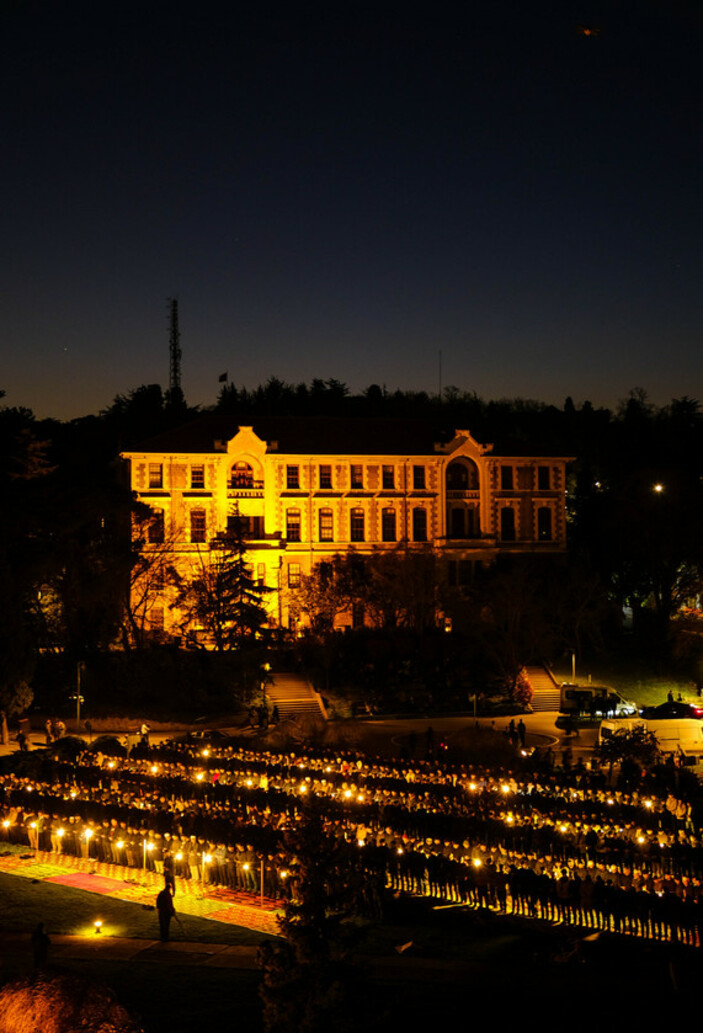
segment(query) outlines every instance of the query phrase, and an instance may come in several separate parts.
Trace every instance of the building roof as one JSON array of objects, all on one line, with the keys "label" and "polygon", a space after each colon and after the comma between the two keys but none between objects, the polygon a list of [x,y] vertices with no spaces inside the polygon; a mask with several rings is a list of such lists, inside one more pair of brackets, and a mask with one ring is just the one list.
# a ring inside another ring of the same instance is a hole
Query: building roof
[{"label": "building roof", "polygon": [[[251,426],[259,438],[268,443],[277,443],[276,453],[292,455],[434,455],[436,443],[448,443],[455,437],[455,429],[430,420],[343,418],[326,417],[261,419],[241,423],[232,415],[207,414],[141,442],[133,448],[125,450],[125,454],[136,453],[182,454],[187,453],[211,453],[215,451],[215,441],[228,441],[235,437],[241,426]],[[527,451],[524,442],[511,442],[508,448],[495,449],[491,455],[515,456],[544,454],[539,450]]]},{"label": "building roof", "polygon": [[[256,419],[241,426],[252,426],[257,436],[268,443],[278,442],[276,451],[283,454],[313,455],[320,454],[365,454],[422,455],[433,454],[435,441],[450,441],[453,435],[425,420],[368,419],[312,417],[308,418]],[[229,441],[239,432],[240,424],[234,416],[206,415],[140,443],[128,452],[181,453],[208,453],[214,451],[214,442],[218,440]]]}]

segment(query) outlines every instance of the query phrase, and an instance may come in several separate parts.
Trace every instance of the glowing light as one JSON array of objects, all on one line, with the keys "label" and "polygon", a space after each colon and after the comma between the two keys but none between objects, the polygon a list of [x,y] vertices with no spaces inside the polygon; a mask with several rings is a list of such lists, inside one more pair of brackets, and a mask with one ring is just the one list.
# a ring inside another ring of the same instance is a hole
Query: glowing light
[{"label": "glowing light", "polygon": [[300,794],[305,794],[307,791],[307,785],[303,783],[303,784],[300,785],[299,790]]},{"label": "glowing light", "polygon": [[94,921],[95,932],[97,936],[98,935],[100,934],[103,923],[102,920],[98,919]]},{"label": "glowing light", "polygon": [[351,790],[347,789],[344,793],[344,797],[348,799],[349,798],[353,795],[352,794]]},{"label": "glowing light", "polygon": [[651,800],[644,800],[644,805],[647,809],[651,809],[653,806],[653,801]]},{"label": "glowing light", "polygon": [[8,820],[4,820],[2,823],[2,827],[6,829],[10,827],[11,822]]},{"label": "glowing light", "polygon": [[154,765],[151,766],[150,770],[152,774],[156,774],[158,771],[158,766],[154,764]]},{"label": "glowing light", "polygon": [[501,787],[501,793],[506,794],[510,792],[510,788],[508,784],[503,784]]},{"label": "glowing light", "polygon": [[183,854],[180,852],[175,855],[175,860],[179,862],[183,860]]},{"label": "glowing light", "polygon": [[478,858],[474,858],[472,861],[473,866],[477,868],[482,866],[482,860]]},{"label": "glowing light", "polygon": [[658,494],[662,493],[664,490],[664,486],[662,483],[658,482],[653,485],[653,491]]},{"label": "glowing light", "polygon": [[209,854],[204,854],[203,857],[203,864],[207,864],[211,863],[213,857]]},{"label": "glowing light", "polygon": [[119,840],[115,843],[118,850],[119,850],[123,849],[125,845],[123,840]]},{"label": "glowing light", "polygon": [[200,772],[196,774],[196,781],[201,782],[204,778],[204,773]]},{"label": "glowing light", "polygon": [[210,756],[210,750],[206,748],[202,750],[202,754],[201,755],[206,758]]},{"label": "glowing light", "polygon": [[84,832],[84,836],[86,840],[90,840],[94,834],[93,830],[89,828],[86,828]]}]

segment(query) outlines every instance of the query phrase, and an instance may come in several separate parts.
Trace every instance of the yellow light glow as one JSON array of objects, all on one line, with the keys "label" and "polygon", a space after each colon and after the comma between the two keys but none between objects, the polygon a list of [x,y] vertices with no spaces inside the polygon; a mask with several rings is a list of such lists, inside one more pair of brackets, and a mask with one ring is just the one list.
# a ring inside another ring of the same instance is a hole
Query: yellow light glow
[{"label": "yellow light glow", "polygon": [[474,858],[472,862],[473,866],[477,868],[481,866],[482,865],[482,861],[478,858]]},{"label": "yellow light glow", "polygon": [[183,854],[179,852],[175,856],[175,860],[180,862],[183,858]]},{"label": "yellow light glow", "polygon": [[92,829],[88,828],[86,828],[84,832],[84,837],[88,840],[92,837],[94,833]]},{"label": "yellow light glow", "polygon": [[150,770],[152,774],[156,774],[158,770],[158,769],[157,765],[152,765],[150,769]]},{"label": "yellow light glow", "polygon": [[210,750],[206,748],[202,750],[202,756],[206,758],[210,756]]},{"label": "yellow light glow", "polygon": [[65,830],[62,828],[60,828],[56,830],[56,834],[58,838],[62,838],[65,834]]},{"label": "yellow light glow", "polygon": [[202,781],[204,778],[204,773],[200,772],[196,774],[196,781]]},{"label": "yellow light glow", "polygon": [[119,839],[116,843],[116,847],[120,850],[124,848],[124,841]]}]

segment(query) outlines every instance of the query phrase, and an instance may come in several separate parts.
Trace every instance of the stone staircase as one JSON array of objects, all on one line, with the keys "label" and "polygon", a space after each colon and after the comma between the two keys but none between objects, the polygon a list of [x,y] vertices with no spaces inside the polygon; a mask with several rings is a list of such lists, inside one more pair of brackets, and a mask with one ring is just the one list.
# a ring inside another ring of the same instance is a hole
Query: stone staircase
[{"label": "stone staircase", "polygon": [[560,711],[561,688],[550,669],[545,665],[527,667],[526,671],[534,691],[532,706],[533,712]]},{"label": "stone staircase", "polygon": [[327,714],[321,697],[306,678],[292,673],[278,672],[272,675],[273,683],[267,686],[266,693],[271,706],[276,705],[281,720],[307,715],[327,720]]}]

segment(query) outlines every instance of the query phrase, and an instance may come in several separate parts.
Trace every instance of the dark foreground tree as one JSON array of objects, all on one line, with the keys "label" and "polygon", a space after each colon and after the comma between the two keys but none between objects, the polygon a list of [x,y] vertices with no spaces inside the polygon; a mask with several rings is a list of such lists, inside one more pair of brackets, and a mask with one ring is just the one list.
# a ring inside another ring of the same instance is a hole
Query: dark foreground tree
[{"label": "dark foreground tree", "polygon": [[285,847],[288,859],[287,896],[280,925],[285,941],[281,945],[266,943],[259,950],[259,961],[264,973],[260,993],[263,1003],[264,1026],[267,1033],[316,1033],[323,1030],[347,1028],[344,1016],[344,992],[341,964],[335,956],[339,948],[340,924],[353,891],[339,862],[344,845],[324,831],[321,816],[312,800],[296,828],[285,836]]}]

